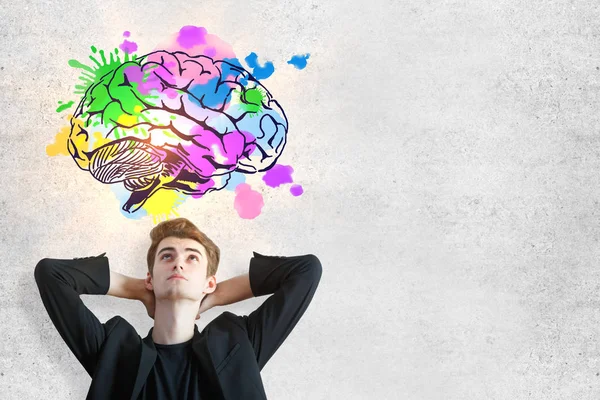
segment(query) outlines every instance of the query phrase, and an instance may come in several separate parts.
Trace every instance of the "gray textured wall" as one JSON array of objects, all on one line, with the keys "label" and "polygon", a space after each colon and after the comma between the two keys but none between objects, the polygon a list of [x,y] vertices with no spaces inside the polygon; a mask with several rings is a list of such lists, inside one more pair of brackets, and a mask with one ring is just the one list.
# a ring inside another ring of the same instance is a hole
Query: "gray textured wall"
[{"label": "gray textured wall", "polygon": [[[0,292],[0,396],[4,399],[84,399],[91,380],[55,330],[37,292],[32,270],[42,257],[67,258],[107,253],[113,270],[143,278],[152,220],[133,221],[123,218],[111,190],[77,168],[70,157],[47,157],[45,149],[65,121],[56,111],[57,100],[70,96],[79,73],[66,65],[69,58],[85,59],[92,44],[111,49],[124,30],[130,30],[141,46],[152,46],[186,24],[201,25],[230,43],[239,56],[253,51],[277,67],[267,85],[284,107],[290,122],[289,141],[281,161],[295,166],[294,178],[306,191],[296,199],[284,190],[262,188],[267,202],[259,219],[242,221],[233,211],[231,191],[188,203],[178,211],[195,222],[222,247],[219,281],[246,272],[252,251],[275,255],[316,254],[323,264],[322,282],[305,316],[261,373],[269,399],[591,399],[600,397],[598,200],[600,21],[598,3],[593,1],[312,1],[174,1],[121,2],[111,1],[81,2],[52,1],[4,2],[0,8],[0,69],[1,201],[0,250],[3,265]],[[83,295],[84,302],[103,322],[117,314],[127,318],[144,337],[152,325],[141,303],[109,297]],[[292,54],[310,52],[309,67],[299,72],[284,63]],[[265,299],[255,298],[225,309],[247,314]],[[201,329],[224,308],[209,310],[197,323]]]}]

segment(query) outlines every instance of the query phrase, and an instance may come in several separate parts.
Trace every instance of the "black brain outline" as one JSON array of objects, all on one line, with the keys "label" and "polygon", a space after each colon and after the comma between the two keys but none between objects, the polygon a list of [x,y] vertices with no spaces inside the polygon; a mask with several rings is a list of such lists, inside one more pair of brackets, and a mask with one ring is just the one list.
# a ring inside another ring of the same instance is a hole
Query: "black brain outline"
[{"label": "black brain outline", "polygon": [[[79,104],[72,119],[69,151],[80,166],[84,165],[97,180],[104,183],[122,182],[132,195],[122,208],[126,211],[136,210],[159,189],[168,189],[199,197],[209,192],[222,189],[228,183],[231,172],[253,173],[265,171],[272,167],[283,152],[287,140],[288,121],[282,108],[267,89],[242,67],[225,60],[215,60],[206,56],[190,56],[182,51],[170,52],[159,50],[120,65],[89,88]],[[258,89],[263,95],[258,114],[251,109],[257,108],[245,98],[245,94]],[[156,132],[165,130],[175,135],[175,140],[158,143],[152,136]],[[107,117],[115,112],[138,118],[137,122],[128,124]],[[147,126],[148,137],[144,139],[135,136],[134,130]],[[190,160],[190,153],[181,143],[185,143],[197,153],[204,152],[194,160]],[[194,123],[192,130],[202,130],[201,135],[193,134],[179,125]],[[96,142],[90,132],[101,130],[104,141]],[[165,111],[169,116],[169,121],[152,122],[155,115],[164,119]],[[208,82],[197,85],[198,80],[208,78]],[[221,183],[211,178],[225,176]],[[84,151],[82,143],[90,147],[92,151]],[[137,103],[139,107],[136,111],[130,106]],[[238,152],[231,153],[237,142]],[[154,99],[142,93],[155,94]],[[226,164],[223,156],[231,160]],[[126,136],[118,137],[119,131]]]}]

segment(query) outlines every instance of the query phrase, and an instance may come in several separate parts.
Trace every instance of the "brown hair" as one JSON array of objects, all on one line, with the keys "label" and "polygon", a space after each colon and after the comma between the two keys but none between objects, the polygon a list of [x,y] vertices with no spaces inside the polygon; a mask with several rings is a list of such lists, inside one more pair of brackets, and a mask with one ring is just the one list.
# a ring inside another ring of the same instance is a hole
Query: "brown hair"
[{"label": "brown hair", "polygon": [[153,275],[153,267],[158,245],[164,239],[168,237],[189,238],[197,241],[206,249],[208,261],[207,268],[207,273],[206,277],[216,274],[220,258],[220,249],[215,243],[196,227],[192,222],[185,218],[177,218],[161,222],[150,231],[151,245],[147,254],[147,258],[148,270],[151,276]]}]

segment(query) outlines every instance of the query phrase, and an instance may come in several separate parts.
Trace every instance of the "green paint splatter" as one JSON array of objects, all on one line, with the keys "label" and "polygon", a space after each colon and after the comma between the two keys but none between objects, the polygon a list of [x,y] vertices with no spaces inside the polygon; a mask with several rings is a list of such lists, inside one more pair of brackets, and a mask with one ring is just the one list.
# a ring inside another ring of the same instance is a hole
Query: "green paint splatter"
[{"label": "green paint splatter", "polygon": [[61,112],[71,107],[74,103],[74,101],[70,101],[64,104],[61,103],[63,103],[62,101],[58,101],[58,104],[62,104],[56,110],[56,112]]},{"label": "green paint splatter", "polygon": [[[130,80],[125,73],[126,69],[131,67],[139,69],[145,57],[140,57],[126,53],[119,54],[119,50],[115,48],[114,52],[106,56],[103,50],[98,51],[95,46],[91,46],[92,53],[89,58],[93,61],[93,65],[88,66],[76,60],[69,60],[69,66],[82,70],[79,78],[82,83],[75,86],[75,93],[83,96],[81,103],[81,114],[74,116],[84,120],[84,127],[101,125],[105,128],[111,129],[111,135],[116,139],[128,136],[133,132],[136,136],[140,135],[145,138],[149,137],[149,132],[140,125],[146,123],[151,124],[150,116],[145,114],[145,110],[155,105],[154,99],[158,99],[159,95],[142,94],[138,89],[140,82]],[[148,78],[158,66],[154,66],[145,69],[141,77],[141,82],[147,82]]]},{"label": "green paint splatter", "polygon": [[262,105],[262,101],[265,97],[259,88],[253,88],[242,92],[242,100],[246,105],[246,110],[252,112],[258,112]]},{"label": "green paint splatter", "polygon": [[[132,60],[127,59],[122,64],[118,58],[103,66],[97,60],[97,68],[93,70],[85,65],[82,77],[91,71],[96,75],[89,77],[85,87],[80,88],[86,92],[83,102],[83,111],[80,117],[84,119],[88,116],[100,115],[106,128],[113,126],[123,128],[114,132],[116,138],[127,135],[127,129],[133,128],[137,124],[145,122],[151,123],[150,118],[142,113],[152,104],[151,99],[157,99],[159,95],[142,94],[137,88],[139,83],[134,81],[130,82],[125,74],[125,70],[130,67],[139,67],[142,59]],[[150,75],[149,71],[144,71],[143,82]],[[78,61],[73,61],[72,65],[79,65]],[[102,57],[102,62],[106,62],[106,58]],[[84,126],[88,127],[89,120]]]},{"label": "green paint splatter", "polygon": [[163,130],[163,134],[168,137],[175,138],[173,139],[178,139],[178,136],[167,130]]},{"label": "green paint splatter", "polygon": [[[113,71],[123,63],[129,61],[133,61],[137,59],[137,55],[132,54],[130,59],[130,54],[125,53],[123,61],[121,59],[118,48],[114,48],[114,54],[110,52],[110,59],[107,61],[104,50],[99,50],[100,57],[100,61],[91,54],[89,57],[95,65],[91,67],[84,64],[76,60],[72,59],[68,61],[68,65],[72,67],[82,69],[79,79],[83,81],[83,85],[75,85],[76,90],[74,94],[85,94],[88,88],[98,82],[107,74]],[[92,53],[96,54],[98,51],[95,46],[91,46]]]},{"label": "green paint splatter", "polygon": [[239,97],[240,102],[239,107],[244,111],[250,113],[249,117],[252,118],[253,116],[264,112],[263,106],[263,102],[267,97],[266,95],[260,87],[249,88],[251,89],[234,90]]}]

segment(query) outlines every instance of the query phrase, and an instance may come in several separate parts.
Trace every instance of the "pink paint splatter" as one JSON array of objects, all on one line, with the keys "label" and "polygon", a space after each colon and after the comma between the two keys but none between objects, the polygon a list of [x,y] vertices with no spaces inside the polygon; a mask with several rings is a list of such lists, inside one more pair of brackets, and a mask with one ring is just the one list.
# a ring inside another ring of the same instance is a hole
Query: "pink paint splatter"
[{"label": "pink paint splatter", "polygon": [[234,202],[234,207],[241,218],[248,219],[253,219],[260,215],[264,202],[262,195],[259,192],[252,190],[250,185],[245,183],[240,183],[235,190],[236,196]]},{"label": "pink paint splatter", "polygon": [[164,92],[167,96],[168,98],[173,99],[177,98],[179,95],[178,91],[175,90],[171,88],[168,88],[164,90]]},{"label": "pink paint splatter", "polygon": [[237,58],[231,46],[216,35],[208,33],[206,28],[197,26],[187,26],[172,35],[167,39],[156,46],[153,51],[167,51],[169,52],[182,51],[188,54],[201,55],[205,55],[214,59]]},{"label": "pink paint splatter", "polygon": [[127,41],[129,40],[124,40],[124,41],[119,47],[121,50],[128,54],[130,54],[136,51],[138,48],[137,44],[135,42]]},{"label": "pink paint splatter", "polygon": [[291,166],[287,166],[279,164],[276,164],[264,174],[263,178],[262,178],[266,185],[272,187],[277,187],[285,183],[292,183],[293,181],[291,176],[294,170]]},{"label": "pink paint splatter", "polygon": [[205,37],[208,31],[203,27],[198,27],[189,25],[181,28],[178,36],[177,41],[181,47],[188,49],[193,47],[196,45],[203,44],[207,43]]}]

